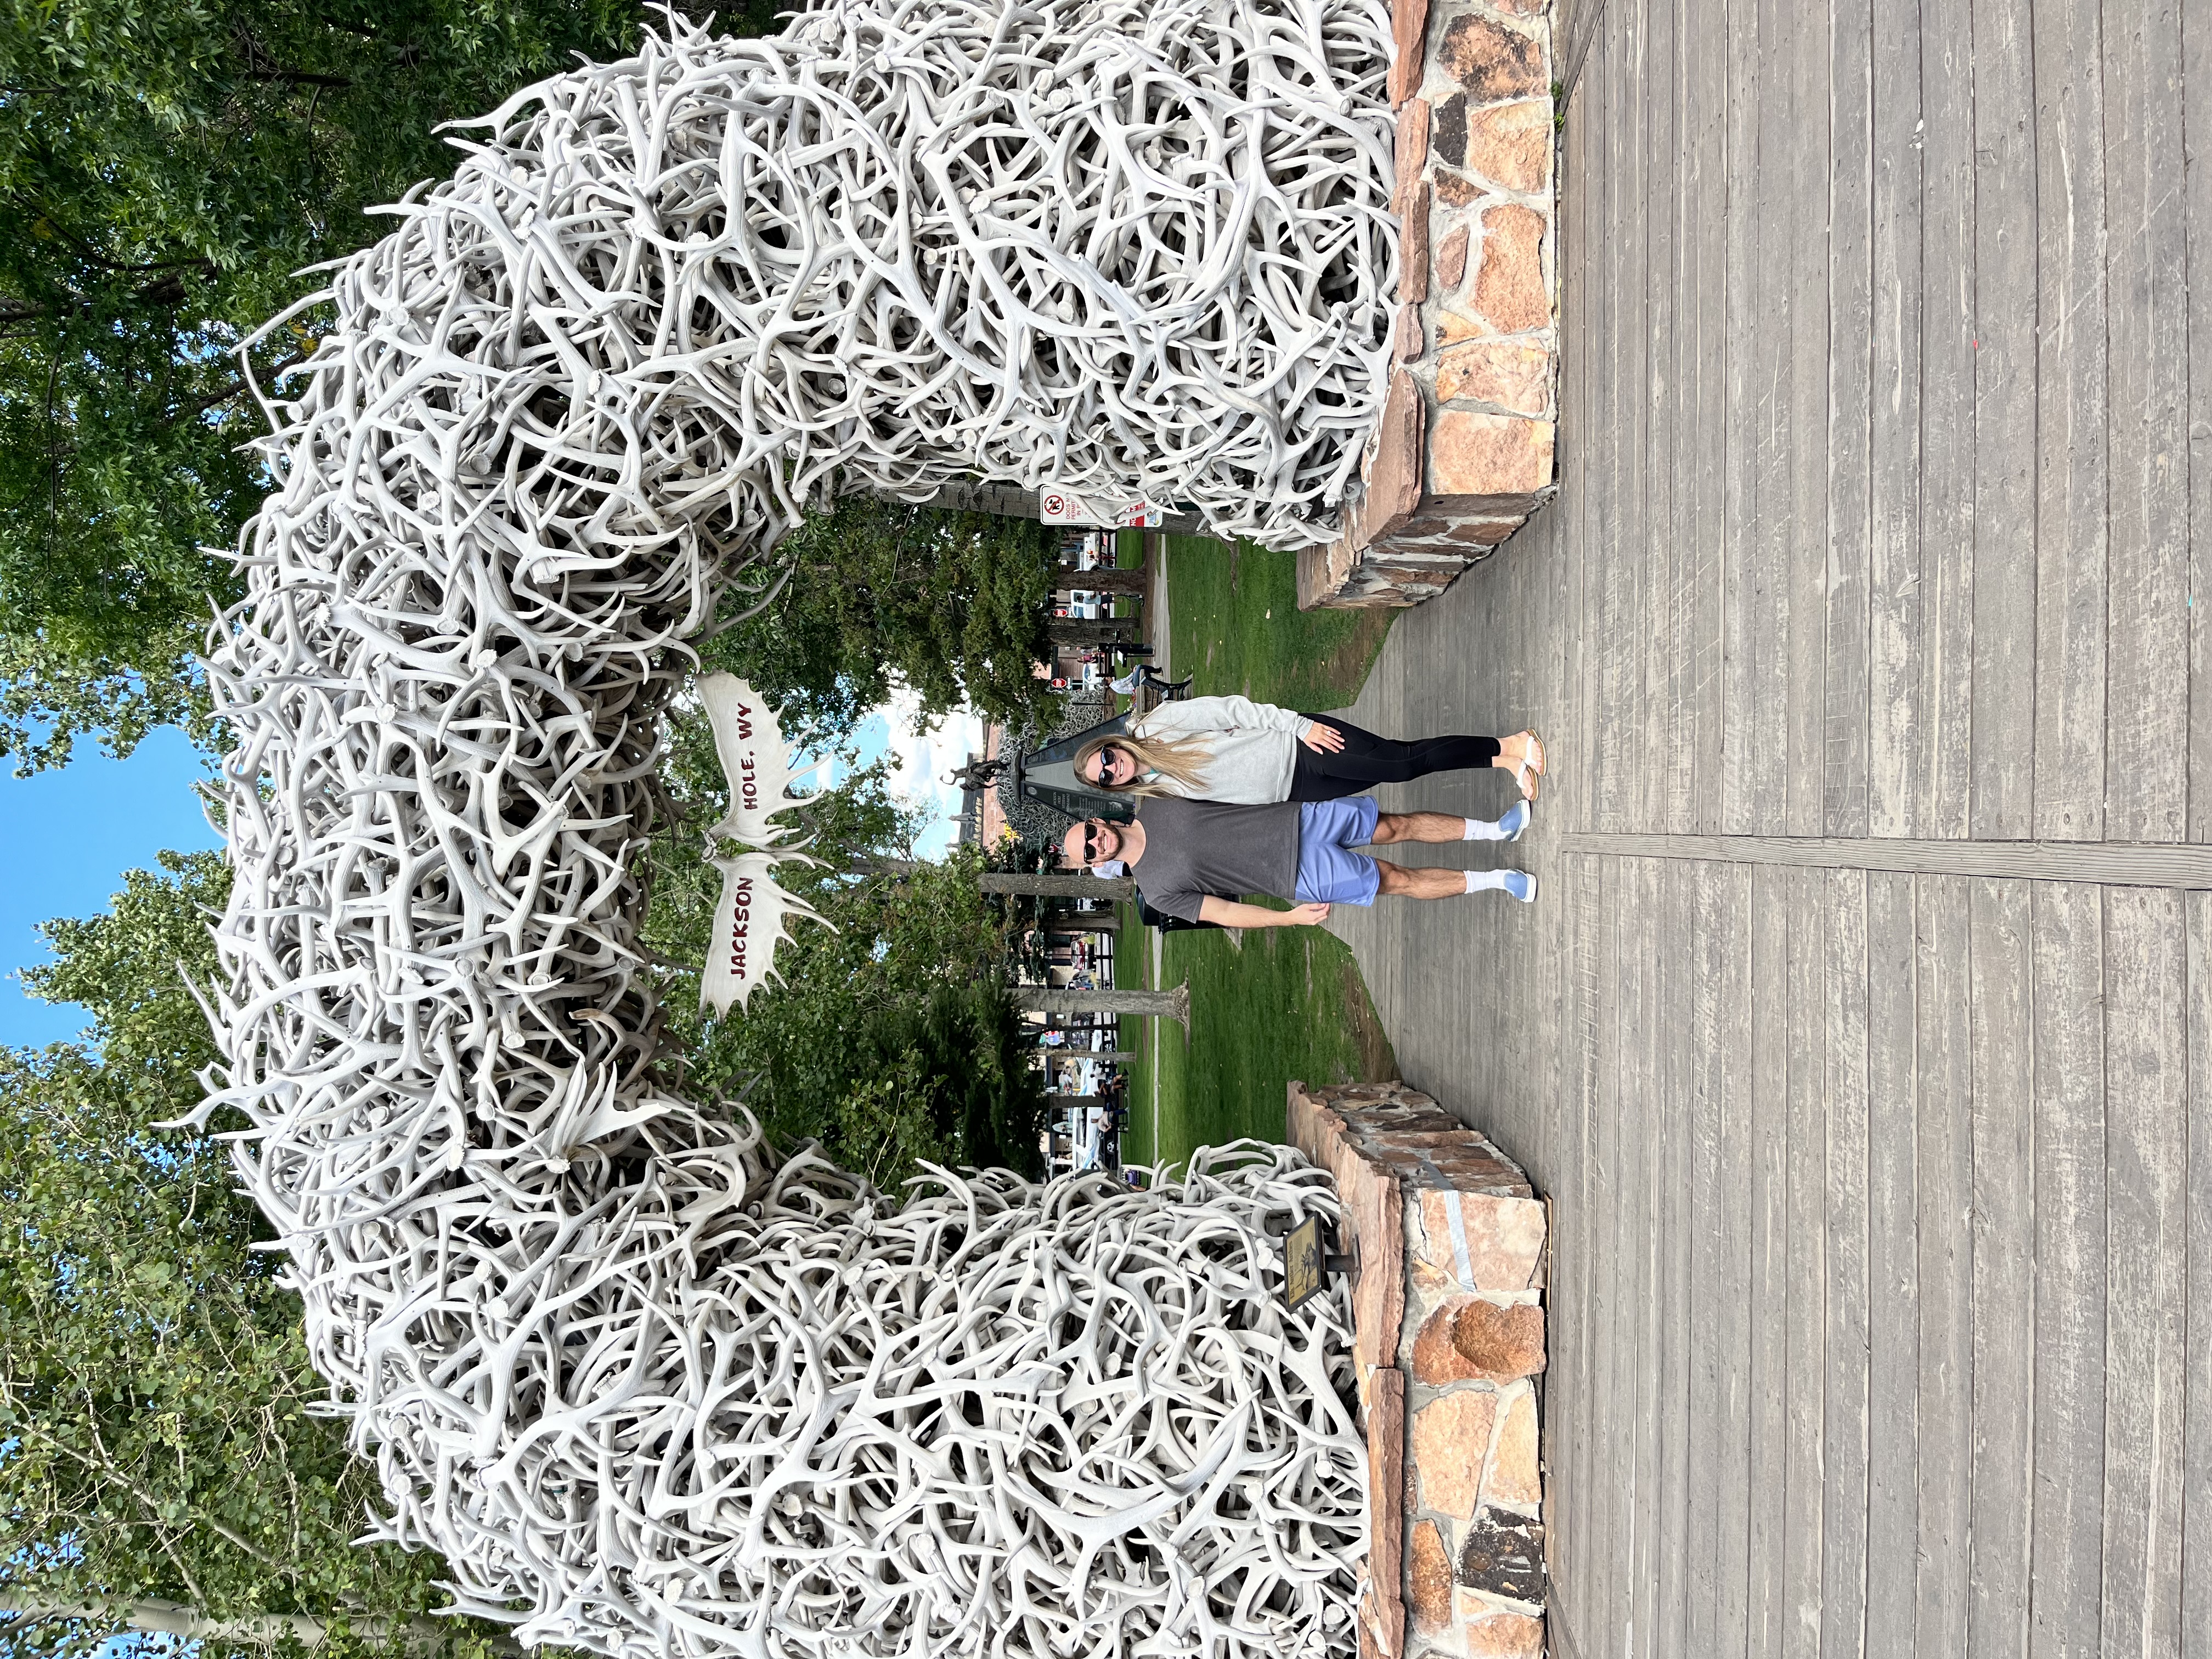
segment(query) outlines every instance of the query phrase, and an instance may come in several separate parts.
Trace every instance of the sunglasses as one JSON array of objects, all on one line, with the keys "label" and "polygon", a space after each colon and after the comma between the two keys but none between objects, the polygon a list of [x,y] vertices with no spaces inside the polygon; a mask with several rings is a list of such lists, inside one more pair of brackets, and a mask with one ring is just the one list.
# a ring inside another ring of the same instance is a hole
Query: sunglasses
[{"label": "sunglasses", "polygon": [[1087,823],[1085,827],[1082,844],[1084,861],[1087,864],[1097,861],[1103,847],[1103,831]]},{"label": "sunglasses", "polygon": [[1132,775],[1134,770],[1133,758],[1128,756],[1127,752],[1112,744],[1102,745],[1097,754],[1100,779],[1103,781],[1112,780],[1121,760],[1129,759]]}]

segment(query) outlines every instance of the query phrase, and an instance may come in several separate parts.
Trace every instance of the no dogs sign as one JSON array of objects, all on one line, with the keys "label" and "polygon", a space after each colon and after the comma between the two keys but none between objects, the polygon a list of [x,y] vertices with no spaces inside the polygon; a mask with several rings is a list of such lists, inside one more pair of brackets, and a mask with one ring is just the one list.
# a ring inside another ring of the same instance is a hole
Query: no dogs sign
[{"label": "no dogs sign", "polygon": [[1048,524],[1089,525],[1145,529],[1158,527],[1164,516],[1163,507],[1143,498],[1118,508],[1109,509],[1094,506],[1079,493],[1059,486],[1046,485],[1040,493],[1040,520]]}]

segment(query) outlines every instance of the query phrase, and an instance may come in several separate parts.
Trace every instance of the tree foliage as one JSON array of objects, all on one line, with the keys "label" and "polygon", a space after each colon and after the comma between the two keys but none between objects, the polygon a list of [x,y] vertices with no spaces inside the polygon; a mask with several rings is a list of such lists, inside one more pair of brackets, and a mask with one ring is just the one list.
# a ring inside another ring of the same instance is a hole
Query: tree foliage
[{"label": "tree foliage", "polygon": [[1027,924],[978,889],[981,855],[966,848],[936,863],[913,860],[918,819],[888,795],[883,764],[862,769],[805,811],[817,866],[787,863],[779,879],[826,915],[836,931],[802,921],[775,961],[782,982],[756,990],[745,1009],[718,1019],[695,1012],[720,878],[705,859],[702,828],[721,816],[726,798],[704,717],[686,713],[678,718],[668,776],[684,817],[655,838],[648,940],[662,961],[673,1031],[687,1059],[686,1087],[696,1099],[743,1097],[780,1144],[817,1139],[833,1158],[896,1192],[925,1159],[946,1164],[990,1164],[1036,1171],[1043,1090],[1010,994]]},{"label": "tree foliage", "polygon": [[[580,52],[603,57],[629,47],[647,14],[636,0],[0,0],[0,749],[32,765],[65,760],[76,736],[97,731],[125,752],[153,724],[192,720],[200,707],[190,659],[216,601],[235,591],[229,567],[201,549],[229,544],[266,481],[236,445],[264,429],[234,352],[244,336],[315,287],[301,268],[349,252],[382,235],[389,222],[367,211],[453,168],[439,123],[480,114]],[[311,309],[252,353],[261,383],[309,349],[324,319]],[[768,26],[771,0],[720,9],[726,33]]]},{"label": "tree foliage", "polygon": [[[400,1647],[483,1656],[502,1639],[492,1626],[421,1617],[447,1601],[435,1557],[350,1543],[379,1500],[371,1468],[351,1456],[302,1345],[298,1297],[283,1285],[264,1220],[232,1182],[227,1146],[212,1133],[158,1127],[195,1112],[215,1049],[187,982],[206,982],[216,968],[204,921],[225,899],[229,877],[219,854],[163,854],[160,872],[131,872],[108,915],[48,925],[56,963],[25,975],[36,994],[90,1011],[86,1040],[0,1057],[0,1638],[23,1653],[89,1651],[118,1627],[117,1617],[7,1619],[5,1606],[174,1601],[216,1621],[300,1613],[321,1621],[337,1655]],[[879,763],[805,810],[819,866],[787,866],[790,884],[833,918],[838,932],[804,924],[777,961],[786,982],[756,994],[748,1012],[714,1021],[693,1012],[719,878],[702,858],[702,830],[726,805],[704,716],[680,712],[667,772],[681,817],[654,836],[648,939],[665,956],[672,1032],[695,1099],[745,1097],[786,1146],[810,1139],[893,1193],[927,1161],[1036,1166],[1043,1087],[1007,989],[1030,917],[979,892],[972,848],[938,864],[912,860],[918,817],[888,794]],[[204,1638],[210,1658],[256,1644]]]},{"label": "tree foliage", "polygon": [[[131,872],[110,915],[48,928],[58,962],[25,975],[40,994],[88,1006],[91,1041],[0,1055],[0,1589],[45,1606],[118,1597],[174,1600],[213,1618],[301,1613],[322,1620],[339,1653],[407,1644],[483,1654],[495,1639],[489,1626],[412,1621],[447,1601],[435,1558],[351,1544],[377,1495],[372,1471],[348,1454],[341,1422],[318,1413],[328,1391],[307,1363],[297,1296],[283,1287],[260,1216],[234,1185],[226,1146],[207,1133],[154,1127],[196,1109],[202,1094],[195,1073],[215,1058],[204,1019],[183,981],[214,970],[204,910],[222,902],[229,878],[218,854],[162,855],[163,873]],[[82,1651],[99,1646],[115,1623],[97,1618],[16,1622],[9,1642],[23,1651]]]},{"label": "tree foliage", "polygon": [[758,617],[734,627],[706,647],[707,663],[741,674],[783,713],[787,728],[816,745],[839,742],[899,686],[914,695],[926,716],[940,716],[963,706],[1014,726],[1050,726],[1058,699],[1032,669],[1047,656],[1046,614],[1054,579],[1048,527],[1030,521],[905,504],[863,495],[840,499],[834,513],[817,514],[784,544],[794,571],[781,596]]}]

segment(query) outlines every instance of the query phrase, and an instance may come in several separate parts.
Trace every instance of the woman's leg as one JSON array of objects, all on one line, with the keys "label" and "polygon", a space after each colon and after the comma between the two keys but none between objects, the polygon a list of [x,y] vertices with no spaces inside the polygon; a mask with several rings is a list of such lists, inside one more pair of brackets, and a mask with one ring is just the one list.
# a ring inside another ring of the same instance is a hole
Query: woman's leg
[{"label": "woman's leg", "polygon": [[1305,716],[1336,728],[1345,738],[1341,751],[1323,754],[1298,744],[1290,798],[1293,802],[1329,799],[1364,793],[1381,784],[1407,782],[1435,772],[1491,767],[1501,752],[1498,739],[1483,736],[1450,735],[1410,740],[1388,739],[1332,716]]}]

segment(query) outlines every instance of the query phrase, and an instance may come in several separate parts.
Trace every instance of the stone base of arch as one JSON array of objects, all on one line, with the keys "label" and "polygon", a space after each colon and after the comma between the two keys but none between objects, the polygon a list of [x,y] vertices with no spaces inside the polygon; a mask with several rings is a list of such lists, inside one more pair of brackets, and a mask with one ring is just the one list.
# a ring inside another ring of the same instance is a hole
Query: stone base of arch
[{"label": "stone base of arch", "polygon": [[1360,1583],[1363,1659],[1541,1659],[1548,1593],[1540,1427],[1549,1212],[1520,1169],[1489,1139],[1403,1083],[1310,1089],[1293,1081],[1287,1091],[1288,1138],[1335,1178],[1348,1237],[1339,1243],[1356,1256],[1354,1356],[1369,1444],[1370,1557]]},{"label": "stone base of arch", "polygon": [[1487,556],[1555,492],[1557,216],[1552,0],[1392,0],[1395,53],[1390,92],[1396,118],[1395,206],[1403,223],[1393,379],[1384,412],[1362,459],[1363,494],[1336,542],[1301,554],[1298,603],[1304,609],[1413,605],[1439,592],[1470,565]]}]

